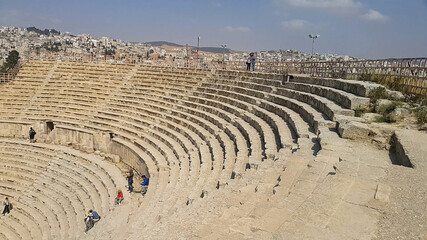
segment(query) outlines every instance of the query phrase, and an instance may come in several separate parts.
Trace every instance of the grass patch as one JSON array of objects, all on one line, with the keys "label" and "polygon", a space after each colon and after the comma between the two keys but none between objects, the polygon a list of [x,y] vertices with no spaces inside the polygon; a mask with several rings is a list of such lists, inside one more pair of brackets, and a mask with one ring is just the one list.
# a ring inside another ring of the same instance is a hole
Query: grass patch
[{"label": "grass patch", "polygon": [[388,96],[385,88],[378,88],[369,92],[368,96],[370,99],[370,103],[374,104],[376,103],[378,99],[388,99]]},{"label": "grass patch", "polygon": [[418,124],[423,124],[427,123],[427,107],[425,106],[421,107],[420,107],[416,109],[415,114],[417,121]]},{"label": "grass patch", "polygon": [[411,103],[412,104],[417,104],[421,106],[422,107],[427,107],[427,97],[425,96],[415,95],[411,95],[409,96],[404,100]]},{"label": "grass patch", "polygon": [[379,117],[375,120],[378,122],[383,122],[392,123],[396,122],[396,120],[392,114],[393,111],[397,108],[403,105],[402,102],[401,102],[394,101],[389,104],[384,105],[377,109],[377,113],[381,114],[381,117]]},{"label": "grass patch", "polygon": [[355,115],[355,117],[360,117],[365,113],[372,113],[374,109],[373,107],[364,107],[358,106],[358,107],[354,109]]},{"label": "grass patch", "polygon": [[405,78],[398,76],[391,76],[382,74],[368,73],[364,73],[360,75],[359,80],[375,82],[383,85],[390,89],[395,90],[401,91],[405,85]]}]

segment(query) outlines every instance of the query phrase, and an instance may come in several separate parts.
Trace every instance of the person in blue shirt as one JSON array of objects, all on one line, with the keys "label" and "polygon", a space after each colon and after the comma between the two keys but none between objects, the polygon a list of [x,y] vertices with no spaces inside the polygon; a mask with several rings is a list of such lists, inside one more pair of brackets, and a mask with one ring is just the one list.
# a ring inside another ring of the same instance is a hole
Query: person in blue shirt
[{"label": "person in blue shirt", "polygon": [[87,234],[88,231],[92,228],[93,228],[95,223],[98,222],[101,218],[97,212],[92,210],[89,210],[87,217],[85,217],[84,222],[85,220],[86,229],[84,233]]},{"label": "person in blue shirt", "polygon": [[146,193],[148,188],[149,182],[149,178],[144,175],[142,176],[143,182],[141,185],[142,187],[142,195],[144,196]]},{"label": "person in blue shirt", "polygon": [[252,53],[254,52],[250,53],[251,63],[252,67],[252,71],[255,71],[255,67],[256,57],[254,53]]},{"label": "person in blue shirt", "polygon": [[89,213],[92,213],[93,219],[94,222],[98,222],[101,218],[99,214],[95,211],[93,210],[89,210]]}]

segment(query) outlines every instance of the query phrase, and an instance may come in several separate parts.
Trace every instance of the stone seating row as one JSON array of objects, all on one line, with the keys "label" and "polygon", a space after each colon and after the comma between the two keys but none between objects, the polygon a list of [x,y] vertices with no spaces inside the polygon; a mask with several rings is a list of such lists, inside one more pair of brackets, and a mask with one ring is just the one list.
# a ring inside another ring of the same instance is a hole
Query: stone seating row
[{"label": "stone seating row", "polygon": [[[84,110],[84,104],[68,108],[69,104],[43,105],[42,113],[33,117],[42,120],[45,113],[62,124],[82,127],[82,131],[108,131],[114,133],[113,141],[126,146],[138,154],[147,164],[151,178],[150,189],[143,201],[142,207],[149,201],[152,208],[140,208],[137,213],[144,216],[144,224],[135,226],[154,227],[157,222],[166,223],[173,231],[178,226],[177,219],[192,221],[190,215],[207,225],[219,211],[206,205],[216,199],[214,206],[221,208],[220,196],[233,197],[217,225],[205,226],[220,233],[230,232],[241,238],[244,226],[250,226],[254,229],[260,229],[258,237],[291,226],[283,224],[293,217],[317,224],[316,219],[310,219],[316,211],[305,211],[311,205],[322,200],[320,195],[310,196],[331,170],[329,164],[323,165],[316,161],[293,161],[294,165],[287,165],[286,176],[279,173],[281,168],[268,155],[269,150],[273,149],[280,154],[284,152],[283,147],[311,140],[318,131],[334,125],[332,121],[339,112],[353,107],[352,98],[364,98],[341,93],[342,89],[317,84],[314,91],[305,83],[283,85],[281,75],[224,72],[228,77],[207,77],[212,72],[203,72],[200,77],[190,77],[194,82],[174,73],[172,68],[152,68],[154,74],[140,66],[138,72],[124,84],[120,85],[98,108],[95,114],[91,115]],[[76,195],[81,196],[84,192],[101,186],[105,180],[92,180],[96,183],[79,187],[83,191]],[[60,99],[77,103],[78,94],[69,94]],[[285,199],[289,206],[282,205],[274,207],[267,199],[278,201]],[[324,207],[330,211],[336,210],[340,202],[334,198],[334,202]],[[293,155],[304,154],[312,156],[311,147],[304,150],[297,150]],[[56,167],[60,173],[71,178],[75,175],[61,167]],[[236,194],[257,191],[262,195],[248,194],[246,200]],[[276,224],[269,223],[279,215],[285,216]],[[103,205],[103,198],[96,198],[91,203]],[[348,99],[346,104],[338,104],[338,98]],[[36,234],[34,230],[29,229],[21,235]],[[74,115],[84,119],[84,124],[79,124]],[[71,162],[61,162],[62,167],[72,166]],[[52,204],[50,211],[60,210],[57,205]],[[77,177],[84,181],[93,179],[87,176]],[[64,220],[57,219],[61,227],[67,224]],[[247,224],[249,216],[257,221]],[[14,223],[8,228],[17,229],[18,224]],[[154,237],[158,230],[146,234]],[[200,237],[210,237],[205,233],[200,233]],[[60,233],[66,237],[71,231]],[[51,216],[44,216],[48,223]],[[4,183],[4,189],[12,186]],[[323,187],[329,187],[328,182],[331,176]],[[44,211],[41,206],[35,211]],[[206,219],[199,217],[207,213]],[[31,111],[36,111],[36,107],[31,107]],[[10,235],[19,233],[13,230]],[[168,77],[163,79],[162,72]],[[261,83],[265,80],[273,83]],[[187,70],[182,70],[184,77]],[[291,89],[299,84],[298,89]],[[209,216],[208,211],[215,212]],[[327,221],[332,218],[321,218]],[[315,142],[308,145],[314,147]],[[244,75],[248,80],[242,80]],[[295,175],[289,172],[295,170]],[[304,170],[306,174],[299,175]],[[40,93],[46,95],[48,91]]]},{"label": "stone seating row", "polygon": [[[259,129],[261,128],[258,122],[264,123],[262,122],[264,121],[259,121],[255,122],[250,120],[253,125],[257,126],[260,131],[263,131]],[[180,97],[181,99],[188,98],[186,95],[177,95],[178,100]],[[172,91],[175,92],[177,91],[173,88],[168,88],[164,87],[164,89],[165,89],[172,92]],[[277,150],[277,148],[275,145],[274,147],[274,142],[273,145],[273,146],[269,147],[273,150]],[[266,126],[264,126],[265,135],[266,134],[268,133],[265,129],[269,128]],[[248,108],[248,106],[247,108],[244,102],[243,105],[246,111]],[[237,111],[234,112],[240,115],[241,114]],[[286,140],[287,143],[285,144],[290,144],[288,140]],[[277,135],[274,137],[273,137],[275,140]],[[250,114],[249,111],[248,113],[244,113],[246,114]],[[284,138],[287,135],[283,135]],[[258,118],[255,116],[251,116],[253,117]],[[230,104],[234,104],[234,101],[233,103]],[[250,119],[250,116],[249,118],[246,119]],[[230,107],[233,108],[233,106]],[[184,101],[183,99],[182,101]],[[264,116],[265,118],[265,115]],[[277,130],[277,127],[276,128]]]},{"label": "stone seating row", "polygon": [[[277,95],[294,99],[308,104],[314,107],[319,111],[324,113],[329,119],[334,120],[336,115],[354,116],[354,111],[347,109],[342,108],[341,106],[330,100],[321,96],[316,95],[309,93],[291,90],[286,88],[274,88],[267,86],[259,84],[255,84],[246,82],[233,81],[219,80],[220,81],[215,81],[215,85],[223,86],[229,89],[234,90],[245,89],[249,88],[255,91],[259,91],[269,93],[273,93]],[[235,85],[239,85],[236,87],[231,87]]]},{"label": "stone seating row", "polygon": [[147,83],[147,85],[148,85],[148,84]]},{"label": "stone seating row", "polygon": [[192,69],[180,68],[161,67],[153,66],[141,65],[139,68],[139,72],[142,73],[157,74],[161,75],[163,74],[167,75],[169,74],[173,75],[199,77],[203,77],[210,73],[209,71],[205,71]]},{"label": "stone seating row", "polygon": [[[185,172],[186,171],[180,172],[178,166],[185,169],[182,163],[188,162],[187,157],[181,158],[179,164],[176,157],[177,156],[173,157],[174,153],[173,153],[177,146],[171,149],[169,146],[165,146],[163,142],[167,142],[172,140],[162,136],[160,139],[163,141],[157,141],[153,139],[148,141],[146,137],[140,136],[139,139],[135,140],[134,139],[135,143],[143,148],[153,152],[157,149],[157,152],[163,152],[162,155],[167,159],[167,163],[163,163],[163,165],[167,165],[170,167],[171,171],[175,171],[174,176],[170,175],[169,181],[171,184],[167,187],[171,188],[174,183],[179,184],[182,182],[183,185],[186,185],[187,178]],[[124,135],[123,127],[115,125],[117,129],[118,127],[121,131],[117,134],[123,137],[127,135]],[[131,135],[135,130],[131,129],[133,128],[126,127],[127,131]],[[106,122],[104,124],[110,127],[114,124]],[[131,122],[126,122],[129,123],[125,126],[132,126]],[[178,179],[178,173],[183,176]],[[143,140],[144,140],[150,144],[144,144]],[[171,159],[175,159],[174,162],[170,162]],[[193,163],[198,164],[198,160]],[[195,170],[194,165],[191,170]],[[193,179],[197,179],[196,175]],[[157,135],[159,133],[152,133]],[[162,169],[162,165],[157,165],[161,167]],[[149,146],[151,143],[152,147]],[[155,150],[152,149],[154,146]],[[124,120],[119,120],[122,122]],[[158,160],[158,156],[156,159]]]},{"label": "stone seating row", "polygon": [[[144,105],[135,109],[139,112],[143,112],[147,108],[151,108],[149,112],[148,110],[146,114],[157,115],[159,119],[163,116],[172,119],[171,125],[175,123],[182,125],[186,128],[190,128],[190,133],[194,132],[200,137],[205,140],[198,140],[201,141],[206,141],[209,143],[207,136],[211,134],[204,129],[211,129],[211,131],[214,131],[214,125],[208,123],[205,119],[198,116],[194,116],[190,117],[186,112],[191,113],[186,108],[182,108],[178,109],[185,112],[181,112],[176,109],[161,107],[162,105],[156,102],[152,104],[144,103]],[[247,148],[246,144],[240,146],[240,144],[238,149],[233,152],[239,151],[243,153]],[[230,139],[240,138],[233,135]],[[200,114],[203,112],[194,112],[193,110],[193,114]],[[230,143],[226,143],[229,141],[227,141],[222,145],[230,145]],[[214,133],[221,133],[217,129]],[[128,100],[124,101],[128,103],[132,103]],[[126,105],[120,105],[122,108]],[[203,117],[207,115],[205,114],[201,116]],[[220,140],[220,142],[224,142],[224,140]],[[237,132],[236,131],[236,135],[239,136]],[[159,110],[153,110],[157,108]],[[245,143],[241,141],[237,142]],[[231,142],[232,146],[235,146]],[[213,115],[211,115],[211,120]]]},{"label": "stone seating row", "polygon": [[[15,205],[15,212],[19,212],[18,216],[31,216],[36,224],[49,223],[39,227],[40,230],[35,229],[33,223],[28,223],[20,218],[15,217],[18,221],[24,221],[25,225],[14,222],[12,225],[26,228],[19,233],[23,239],[30,239],[26,233],[31,233],[32,239],[42,239],[37,233],[43,232],[43,239],[50,239],[50,236],[62,239],[72,238],[81,232],[84,227],[81,220],[89,209],[95,208],[102,214],[107,214],[112,206],[112,198],[117,188],[117,180],[112,181],[111,173],[115,173],[114,178],[121,177],[117,170],[113,171],[105,162],[92,158],[90,162],[82,157],[80,153],[74,150],[62,153],[44,148],[39,144],[31,144],[20,141],[0,139],[0,147],[4,153],[5,170],[0,171],[1,176],[16,181],[8,187],[15,188],[21,186],[20,190],[22,193]],[[34,177],[33,183],[24,179],[30,179],[30,175]],[[34,154],[39,161],[33,162]],[[22,185],[24,180],[27,185]],[[34,163],[39,164],[31,167]],[[59,201],[65,204],[58,204]],[[80,229],[76,234],[76,229]]]},{"label": "stone seating row", "polygon": [[240,82],[240,86],[244,86],[244,84],[248,82],[253,83],[260,84],[264,86],[271,86],[279,88],[285,88],[295,90],[299,92],[309,93],[327,98],[341,106],[348,109],[355,109],[359,107],[366,107],[370,100],[366,97],[370,90],[380,87],[380,85],[371,83],[355,81],[335,79],[311,78],[296,76],[288,82],[284,77],[283,79],[261,78],[253,76],[248,76],[246,77],[242,76],[218,74],[214,76],[218,79],[222,79],[236,81]]},{"label": "stone seating row", "polygon": [[[55,215],[64,216],[62,215],[66,216],[62,213],[64,212],[60,212]],[[20,206],[21,208],[22,204],[20,202],[19,205],[18,210],[19,208]],[[52,195],[52,192],[50,192],[49,195]],[[44,213],[46,210],[43,210]],[[45,188],[44,185],[43,188]],[[35,204],[30,204],[33,205]],[[54,219],[53,221],[55,221]]]}]

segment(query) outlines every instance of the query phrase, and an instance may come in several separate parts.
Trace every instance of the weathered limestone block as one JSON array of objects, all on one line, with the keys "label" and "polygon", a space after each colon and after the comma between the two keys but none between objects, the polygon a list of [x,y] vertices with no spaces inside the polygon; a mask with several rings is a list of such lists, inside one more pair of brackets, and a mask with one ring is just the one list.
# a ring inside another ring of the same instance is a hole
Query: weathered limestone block
[{"label": "weathered limestone block", "polygon": [[112,162],[117,163],[121,162],[120,161],[120,157],[117,155],[112,154],[110,155]]},{"label": "weathered limestone block", "polygon": [[381,183],[379,184],[378,184],[374,198],[377,200],[381,201],[385,203],[389,203],[389,199],[391,192],[391,187],[387,185]]},{"label": "weathered limestone block", "polygon": [[370,129],[366,124],[358,122],[350,121],[351,122],[346,122],[342,124],[339,124],[338,130],[339,134],[342,138],[355,140],[358,139],[367,139],[370,132]]},{"label": "weathered limestone block", "polygon": [[397,101],[402,100],[404,99],[404,95],[400,92],[398,91],[394,91],[387,89],[386,88],[386,93],[390,99],[395,100]]},{"label": "weathered limestone block", "polygon": [[338,89],[358,95],[363,97],[368,96],[370,92],[378,88],[384,88],[379,84],[374,83],[352,80],[342,79],[320,78],[307,77],[294,75],[295,77],[293,81],[325,86]]},{"label": "weathered limestone block", "polygon": [[359,117],[345,116],[340,115],[339,117],[338,115],[335,121],[339,124],[341,124],[349,122],[357,122],[364,123],[365,121],[364,119]]},{"label": "weathered limestone block", "polygon": [[94,145],[94,149],[99,150],[103,152],[109,152],[111,143],[110,136],[108,133],[96,133],[93,135]]},{"label": "weathered limestone block", "polygon": [[362,118],[367,122],[369,123],[374,122],[380,117],[381,117],[381,115],[376,113],[365,113],[363,114],[362,114],[361,118]]},{"label": "weathered limestone block", "polygon": [[419,168],[427,168],[427,150],[426,146],[427,138],[427,134],[423,132],[412,130],[402,130],[396,131],[392,138],[392,143],[396,157],[400,164],[408,167]]},{"label": "weathered limestone block", "polygon": [[410,111],[408,109],[404,108],[397,108],[390,113],[392,118],[395,120],[400,120],[410,115]]},{"label": "weathered limestone block", "polygon": [[377,101],[375,105],[375,110],[376,112],[380,112],[383,108],[384,109],[385,106],[390,105],[393,101],[385,99],[381,99],[377,100]]}]

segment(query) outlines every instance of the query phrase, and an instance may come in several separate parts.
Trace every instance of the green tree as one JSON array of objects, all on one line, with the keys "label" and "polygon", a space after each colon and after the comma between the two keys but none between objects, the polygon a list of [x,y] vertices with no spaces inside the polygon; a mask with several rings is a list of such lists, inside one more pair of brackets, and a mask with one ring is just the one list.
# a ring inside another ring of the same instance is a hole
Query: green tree
[{"label": "green tree", "polygon": [[5,63],[4,63],[2,68],[2,72],[6,72],[10,70],[11,69],[13,69],[18,62],[19,60],[19,52],[15,51],[17,50],[13,50],[11,51],[10,51],[7,58],[6,59]]}]

